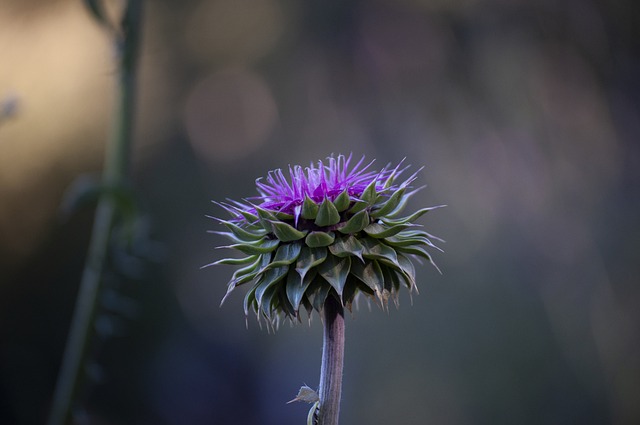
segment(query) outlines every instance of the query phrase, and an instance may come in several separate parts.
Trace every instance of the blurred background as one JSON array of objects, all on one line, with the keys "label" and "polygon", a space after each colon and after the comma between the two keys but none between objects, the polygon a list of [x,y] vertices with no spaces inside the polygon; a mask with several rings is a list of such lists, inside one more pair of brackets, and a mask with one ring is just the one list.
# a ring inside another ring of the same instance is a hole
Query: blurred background
[{"label": "blurred background", "polygon": [[[294,0],[156,0],[147,2],[132,183],[145,216],[151,262],[132,258],[126,267],[109,270],[87,382],[80,397],[89,424],[303,424],[308,405],[288,404],[302,384],[318,385],[322,337],[318,319],[271,333],[243,315],[241,289],[220,306],[232,268],[199,268],[225,255],[213,248],[224,240],[205,231],[220,228],[204,215],[224,215],[211,201],[255,195],[254,180],[271,169],[312,162],[337,152],[377,159],[377,167],[406,158],[415,168],[425,166],[418,183],[429,185],[414,198],[412,207],[448,204],[421,219],[426,230],[447,240],[435,258],[443,274],[428,266],[418,267],[419,296],[401,298],[400,308],[385,312],[363,305],[347,318],[347,343],[341,424],[640,424],[640,144],[640,15],[634,0],[435,0],[302,2]],[[0,377],[0,424],[40,424],[46,419],[80,279],[93,217],[91,204],[65,215],[60,212],[66,190],[81,176],[99,176],[113,98],[114,57],[108,38],[77,0],[2,0],[0,7]]]}]

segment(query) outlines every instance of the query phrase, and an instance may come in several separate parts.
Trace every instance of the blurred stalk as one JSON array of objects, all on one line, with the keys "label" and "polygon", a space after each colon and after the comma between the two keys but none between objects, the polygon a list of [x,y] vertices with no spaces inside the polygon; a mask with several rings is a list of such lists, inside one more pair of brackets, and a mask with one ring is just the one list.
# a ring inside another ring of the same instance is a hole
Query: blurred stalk
[{"label": "blurred stalk", "polygon": [[341,393],[344,357],[345,333],[344,309],[340,302],[333,296],[328,296],[323,311],[323,346],[321,372],[319,390],[319,401],[317,425],[337,425],[338,423]]},{"label": "blurred stalk", "polygon": [[[48,425],[66,425],[71,423],[73,406],[83,375],[83,368],[90,343],[93,336],[97,302],[112,231],[118,212],[117,202],[108,191],[103,191],[98,202],[90,243],[74,312],[53,399]],[[128,0],[123,11],[120,29],[108,27],[113,37],[118,60],[117,81],[117,92],[114,118],[106,149],[106,155],[102,183],[105,187],[121,187],[127,184],[130,163],[136,92],[136,68],[139,48],[142,7],[142,0]],[[107,19],[103,16],[95,16],[104,24]],[[90,7],[98,3],[87,0]]]}]

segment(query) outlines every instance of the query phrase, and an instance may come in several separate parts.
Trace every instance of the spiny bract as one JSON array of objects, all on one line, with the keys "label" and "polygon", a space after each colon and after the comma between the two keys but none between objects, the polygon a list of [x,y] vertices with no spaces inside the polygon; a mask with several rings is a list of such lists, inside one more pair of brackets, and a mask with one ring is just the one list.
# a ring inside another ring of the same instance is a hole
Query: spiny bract
[{"label": "spiny bract", "polygon": [[305,168],[299,166],[289,167],[289,178],[280,170],[271,171],[265,181],[258,179],[256,183],[259,195],[241,202],[217,203],[232,216],[227,220],[218,219],[229,231],[218,232],[231,240],[233,244],[223,247],[237,250],[246,255],[242,258],[227,258],[211,263],[241,266],[232,276],[224,299],[237,287],[251,281],[253,285],[244,298],[245,315],[251,310],[276,325],[282,317],[299,318],[299,308],[304,307],[309,314],[314,310],[321,311],[327,297],[334,296],[349,310],[359,292],[367,295],[386,308],[390,298],[396,301],[400,286],[406,286],[410,292],[416,288],[415,273],[412,258],[421,257],[434,264],[425,247],[438,248],[430,241],[437,238],[422,230],[414,222],[425,213],[438,207],[422,208],[409,215],[401,216],[409,198],[421,188],[412,189],[410,185],[416,178],[415,173],[400,183],[398,178],[406,168],[388,166],[378,172],[369,170],[372,163],[364,164],[364,157],[350,169],[351,156],[338,155]]}]

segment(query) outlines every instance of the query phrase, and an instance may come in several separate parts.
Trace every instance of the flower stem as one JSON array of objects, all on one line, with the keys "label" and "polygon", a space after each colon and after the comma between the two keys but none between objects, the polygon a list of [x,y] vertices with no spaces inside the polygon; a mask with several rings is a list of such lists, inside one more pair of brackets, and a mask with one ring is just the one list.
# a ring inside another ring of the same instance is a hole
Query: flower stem
[{"label": "flower stem", "polygon": [[[73,406],[83,375],[82,370],[92,337],[102,274],[106,260],[111,233],[118,210],[118,205],[111,195],[105,192],[101,196],[98,203],[87,257],[60,371],[53,396],[52,407],[47,425],[65,425],[71,423]],[[103,173],[103,184],[111,186],[121,186],[126,183],[131,153],[131,145],[136,87],[136,65],[138,53],[142,0],[129,0],[125,8],[122,23],[122,34],[115,39],[116,48],[119,55],[118,80],[118,93],[112,130],[106,149],[105,167]]]},{"label": "flower stem", "polygon": [[317,425],[338,425],[344,357],[345,332],[344,309],[340,302],[334,296],[329,296],[324,305],[323,314],[324,324],[322,361],[319,392],[319,405]]}]

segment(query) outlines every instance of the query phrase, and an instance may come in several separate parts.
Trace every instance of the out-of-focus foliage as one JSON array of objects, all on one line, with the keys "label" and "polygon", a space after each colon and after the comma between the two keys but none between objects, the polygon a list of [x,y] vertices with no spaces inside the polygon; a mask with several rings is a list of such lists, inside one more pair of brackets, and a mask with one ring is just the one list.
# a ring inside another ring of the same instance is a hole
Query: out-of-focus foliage
[{"label": "out-of-focus foliage", "polygon": [[[220,241],[205,233],[215,225],[204,217],[216,208],[208,201],[253,194],[253,178],[275,168],[348,152],[394,163],[406,156],[409,164],[424,166],[429,187],[415,195],[414,205],[449,204],[447,209],[430,217],[429,228],[447,240],[439,263],[443,276],[425,266],[416,273],[420,296],[400,298],[403,308],[385,313],[360,306],[347,321],[347,346],[342,419],[343,423],[532,424],[548,423],[633,424],[640,422],[640,294],[637,286],[640,215],[640,119],[640,16],[634,2],[487,0],[427,1],[156,0],[147,2],[134,180],[138,201],[150,215],[155,238],[165,243],[165,261],[141,277],[108,276],[117,292],[104,298],[132,314],[116,313],[99,322],[116,334],[95,345],[94,366],[82,398],[87,413],[95,422],[125,424],[292,424],[303,423],[307,406],[286,403],[303,383],[316,387],[321,341],[318,323],[267,334],[250,321],[246,330],[241,309],[217,304],[226,291],[226,270],[199,269],[210,261]],[[83,263],[92,214],[88,208],[60,221],[58,211],[65,191],[78,175],[98,172],[112,103],[113,56],[105,36],[78,0],[8,0],[0,5],[0,99],[20,100],[10,119],[0,119],[0,423],[42,423],[50,400]]]}]

